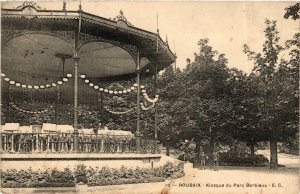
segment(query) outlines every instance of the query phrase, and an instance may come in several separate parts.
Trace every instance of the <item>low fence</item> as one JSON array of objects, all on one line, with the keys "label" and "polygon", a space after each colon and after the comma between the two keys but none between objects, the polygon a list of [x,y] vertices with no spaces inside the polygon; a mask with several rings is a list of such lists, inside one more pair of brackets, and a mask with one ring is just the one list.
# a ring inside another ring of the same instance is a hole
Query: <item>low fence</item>
[{"label": "low fence", "polygon": [[[6,153],[41,153],[45,152],[52,153],[74,153],[74,138],[78,138],[78,152],[83,153],[136,153],[136,141],[134,138],[120,135],[115,135],[111,136],[107,135],[94,135],[96,134],[88,135],[80,134],[75,137],[75,135],[71,133],[1,133],[0,151]],[[155,140],[149,140],[141,139],[141,153],[144,154],[151,153],[155,153]]]}]

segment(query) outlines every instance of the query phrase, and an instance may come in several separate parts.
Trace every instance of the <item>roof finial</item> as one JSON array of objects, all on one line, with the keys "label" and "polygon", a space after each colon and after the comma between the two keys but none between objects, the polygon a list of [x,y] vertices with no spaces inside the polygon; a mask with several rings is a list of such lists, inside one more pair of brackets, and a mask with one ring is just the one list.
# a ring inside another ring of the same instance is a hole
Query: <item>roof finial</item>
[{"label": "roof finial", "polygon": [[159,35],[159,31],[158,22],[158,11],[157,13],[157,35]]},{"label": "roof finial", "polygon": [[166,43],[168,46],[168,38],[166,34]]},{"label": "roof finial", "polygon": [[158,44],[159,40],[159,34],[158,21],[158,11],[157,13],[157,35],[156,40],[157,38],[156,43],[156,51],[158,54],[158,50],[159,42]]},{"label": "roof finial", "polygon": [[83,11],[82,10],[81,0],[79,0],[79,11]]},{"label": "roof finial", "polygon": [[174,50],[174,54],[177,59],[176,50],[174,39],[173,40]]},{"label": "roof finial", "polygon": [[117,21],[121,20],[127,24],[129,26],[133,26],[127,19],[124,15],[124,13],[122,9],[119,11],[119,15],[112,19],[115,21]]},{"label": "roof finial", "polygon": [[176,49],[174,39],[173,40],[174,49],[175,61],[174,65],[175,71],[177,67],[176,66],[176,58],[177,60]]},{"label": "roof finial", "polygon": [[64,0],[63,3],[63,9],[61,10],[66,11],[66,0]]}]

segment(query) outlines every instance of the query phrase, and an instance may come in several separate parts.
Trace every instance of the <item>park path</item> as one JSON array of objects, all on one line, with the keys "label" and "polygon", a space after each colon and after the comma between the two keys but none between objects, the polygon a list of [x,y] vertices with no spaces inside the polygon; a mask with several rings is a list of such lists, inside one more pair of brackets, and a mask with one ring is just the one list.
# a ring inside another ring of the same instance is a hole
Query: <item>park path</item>
[{"label": "park path", "polygon": [[[101,186],[95,187],[79,186],[75,188],[46,188],[2,189],[2,193],[14,193],[18,194],[35,193],[46,193],[58,194],[62,193],[97,194],[161,194],[163,190],[168,192],[162,194],[244,194],[299,194],[299,157],[286,154],[278,154],[279,159],[279,163],[287,166],[276,170],[271,170],[265,167],[221,167],[219,171],[214,171],[209,169],[201,170],[194,168],[191,174],[173,181],[171,187],[166,186],[169,182],[132,184],[124,185]],[[258,151],[257,153],[269,157],[269,151]]]},{"label": "park path", "polygon": [[62,188],[48,188],[44,189],[40,188],[30,189],[2,189],[3,193],[17,193],[21,194],[32,193],[54,193],[58,194],[62,193],[97,194],[161,194],[161,190],[168,190],[168,193],[163,194],[243,194],[299,194],[299,185],[298,172],[294,170],[287,171],[279,170],[275,171],[267,168],[222,168],[218,171],[209,170],[209,169],[204,170],[194,169],[192,175],[183,177],[174,181],[170,188],[165,186],[167,182],[153,183],[148,183],[125,185],[104,186],[92,187],[80,186],[76,188],[71,188],[62,190]]},{"label": "park path", "polygon": [[[278,163],[284,165],[288,168],[298,168],[299,166],[299,156],[289,154],[279,153],[278,154]],[[258,149],[257,154],[261,154],[268,158],[270,161],[270,150],[259,150]]]}]

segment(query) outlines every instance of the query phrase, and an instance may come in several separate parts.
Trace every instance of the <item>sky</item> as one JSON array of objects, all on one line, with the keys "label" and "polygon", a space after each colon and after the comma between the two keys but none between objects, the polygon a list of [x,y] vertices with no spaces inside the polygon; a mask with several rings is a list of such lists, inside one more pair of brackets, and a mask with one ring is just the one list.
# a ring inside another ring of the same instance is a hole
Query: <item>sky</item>
[{"label": "sky", "polygon": [[[126,1],[88,1],[82,0],[82,10],[106,18],[113,18],[118,15],[121,9],[128,21],[136,27],[156,33],[157,25],[157,13],[158,15],[158,26],[162,39],[165,40],[167,35],[170,48],[177,56],[176,66],[182,69],[185,67],[187,57],[194,61],[194,53],[199,51],[197,43],[201,38],[208,38],[211,46],[220,53],[224,53],[228,60],[228,67],[235,67],[248,73],[253,69],[253,62],[247,60],[246,56],[243,52],[243,45],[247,44],[252,50],[260,52],[264,41],[264,31],[265,26],[264,22],[266,18],[273,20],[277,20],[277,24],[281,43],[283,44],[286,40],[291,39],[295,33],[299,31],[300,23],[291,19],[286,20],[283,17],[286,7],[295,4],[295,2],[222,2],[171,1]],[[54,1],[45,3],[45,2],[37,2],[42,8],[51,9],[62,9],[63,1]],[[78,10],[79,1],[67,1],[67,10]],[[17,7],[22,2],[2,2],[2,8],[8,8]]]}]

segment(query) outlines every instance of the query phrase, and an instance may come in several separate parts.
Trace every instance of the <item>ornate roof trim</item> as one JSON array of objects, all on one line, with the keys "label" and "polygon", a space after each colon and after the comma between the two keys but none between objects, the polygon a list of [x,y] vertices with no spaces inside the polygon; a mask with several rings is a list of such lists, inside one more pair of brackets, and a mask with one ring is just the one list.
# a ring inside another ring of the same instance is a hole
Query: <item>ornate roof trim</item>
[{"label": "ornate roof trim", "polygon": [[20,18],[24,17],[29,19],[33,18],[68,19],[79,19],[81,13],[81,15],[83,20],[89,22],[93,23],[110,28],[115,29],[121,29],[129,33],[140,37],[149,39],[153,41],[157,41],[161,48],[165,50],[172,60],[175,61],[176,57],[170,49],[169,47],[161,38],[157,33],[150,32],[133,26],[127,20],[124,15],[120,11],[120,15],[114,20],[107,19],[102,17],[85,12],[81,11],[74,11],[52,10],[41,10],[39,6],[34,3],[23,4],[16,9],[2,9],[1,17],[8,18]]},{"label": "ornate roof trim", "polygon": [[15,14],[10,14],[12,15],[2,15],[3,18],[29,18],[27,19],[36,18],[41,18],[56,19],[61,19],[65,20],[70,19],[78,19],[78,16],[68,16],[52,15],[53,16],[49,15],[29,15],[27,16]]},{"label": "ornate roof trim", "polygon": [[52,10],[44,10],[38,9],[32,5],[31,4],[29,5],[26,4],[26,5],[20,7],[16,9],[7,9],[2,8],[1,11],[1,17],[10,18],[8,17],[15,18],[19,18],[23,17],[28,18],[46,18],[65,19],[75,19],[79,18],[79,14],[78,11],[72,11]]},{"label": "ornate roof trim", "polygon": [[41,8],[41,7],[37,5],[38,4],[32,1],[23,1],[25,2],[21,2],[23,3],[15,9],[20,10],[22,10],[27,7],[31,7],[37,10],[40,10]]},{"label": "ornate roof trim", "polygon": [[120,28],[130,33],[143,38],[147,38],[152,40],[153,41],[157,41],[157,37],[159,37],[158,42],[161,47],[167,51],[167,52],[174,61],[176,59],[176,57],[172,52],[166,43],[162,40],[160,36],[159,36],[155,33],[151,32],[132,26],[122,26],[118,25],[117,21],[113,20],[111,20],[95,15],[85,12],[83,12],[82,15],[82,19],[85,21],[108,27],[113,29]]},{"label": "ornate roof trim", "polygon": [[123,11],[121,10],[120,9],[119,15],[114,18],[113,20],[119,22],[117,21],[122,21],[123,22],[127,25],[129,26],[133,26],[127,19],[124,15]]}]

